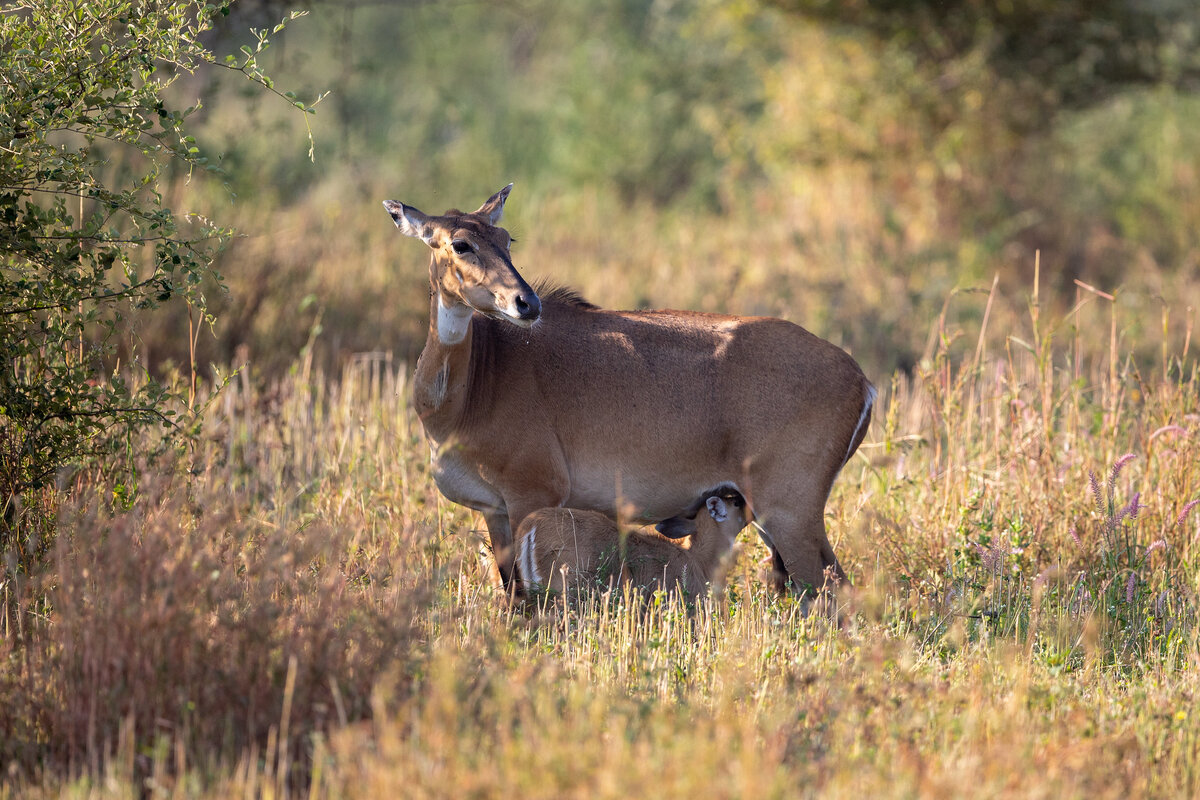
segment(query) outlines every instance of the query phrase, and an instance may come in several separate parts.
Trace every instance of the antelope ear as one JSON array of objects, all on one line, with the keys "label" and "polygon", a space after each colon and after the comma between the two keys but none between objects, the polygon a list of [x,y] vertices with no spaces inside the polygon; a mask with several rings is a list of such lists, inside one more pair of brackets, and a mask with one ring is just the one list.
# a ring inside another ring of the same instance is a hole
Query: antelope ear
[{"label": "antelope ear", "polygon": [[655,526],[657,531],[664,536],[673,539],[678,539],[693,535],[696,531],[696,524],[694,518],[690,519],[682,516],[677,516],[662,521]]},{"label": "antelope ear", "polygon": [[382,203],[399,229],[405,235],[418,238],[432,246],[432,229],[427,226],[428,218],[424,213],[415,208],[396,201],[387,200]]},{"label": "antelope ear", "polygon": [[706,505],[711,516],[718,523],[728,520],[728,511],[725,503],[718,495],[707,498]]},{"label": "antelope ear", "polygon": [[490,197],[475,213],[487,216],[491,225],[498,224],[502,216],[505,202],[513,186],[511,183]]}]

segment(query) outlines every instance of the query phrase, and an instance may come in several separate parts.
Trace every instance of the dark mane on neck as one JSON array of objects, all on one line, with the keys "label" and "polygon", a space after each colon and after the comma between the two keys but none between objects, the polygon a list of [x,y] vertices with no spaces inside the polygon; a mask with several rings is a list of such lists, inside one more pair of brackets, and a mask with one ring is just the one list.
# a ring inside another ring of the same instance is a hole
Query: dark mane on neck
[{"label": "dark mane on neck", "polygon": [[565,305],[587,310],[597,309],[597,306],[589,302],[578,292],[570,287],[559,285],[546,281],[540,281],[533,287],[543,304],[554,304]]}]

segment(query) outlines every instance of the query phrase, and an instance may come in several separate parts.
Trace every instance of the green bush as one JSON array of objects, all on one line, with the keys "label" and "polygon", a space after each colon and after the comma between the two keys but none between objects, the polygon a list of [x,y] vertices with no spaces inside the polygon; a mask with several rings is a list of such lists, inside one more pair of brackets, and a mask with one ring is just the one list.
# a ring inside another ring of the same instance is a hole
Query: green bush
[{"label": "green bush", "polygon": [[[170,87],[181,78],[218,61],[200,39],[228,10],[228,3],[37,0],[4,6],[0,22],[0,341],[0,506],[4,508],[0,545],[29,558],[29,543],[19,535],[22,502],[49,485],[64,467],[101,455],[108,464],[131,465],[130,432],[160,425],[170,434],[179,430],[166,403],[173,397],[192,400],[184,391],[151,379],[140,365],[137,335],[117,323],[134,309],[153,309],[174,298],[186,302],[196,326],[207,320],[203,281],[214,276],[213,256],[232,231],[208,219],[171,208],[180,193],[172,179],[213,170],[186,127],[199,104],[177,110],[170,99]],[[274,91],[272,80],[258,68],[256,57],[267,45],[267,32],[257,31],[255,45],[220,64],[249,78],[261,90]],[[128,503],[135,490],[127,476],[116,480],[114,499]]]}]

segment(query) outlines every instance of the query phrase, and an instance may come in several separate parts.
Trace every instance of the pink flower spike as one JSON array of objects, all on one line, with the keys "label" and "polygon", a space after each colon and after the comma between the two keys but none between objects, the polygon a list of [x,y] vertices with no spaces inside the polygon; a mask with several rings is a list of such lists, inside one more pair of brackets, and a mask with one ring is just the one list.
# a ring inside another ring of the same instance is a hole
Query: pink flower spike
[{"label": "pink flower spike", "polygon": [[1163,616],[1166,609],[1169,598],[1169,594],[1167,590],[1161,592],[1156,601],[1156,616]]},{"label": "pink flower spike", "polygon": [[1137,578],[1136,572],[1131,572],[1126,587],[1126,601],[1128,604],[1132,604],[1134,598],[1134,594]]},{"label": "pink flower spike", "polygon": [[1109,478],[1109,483],[1110,497],[1120,473],[1126,464],[1135,459],[1136,455],[1132,453],[1128,453],[1119,457],[1114,463],[1111,470]]},{"label": "pink flower spike", "polygon": [[1069,534],[1077,546],[1082,547],[1082,541],[1080,535],[1079,535],[1075,526],[1071,526],[1069,530]]},{"label": "pink flower spike", "polygon": [[1146,549],[1144,554],[1144,558],[1147,557],[1156,550],[1167,548],[1167,543],[1165,539],[1158,539],[1150,544]]},{"label": "pink flower spike", "polygon": [[1129,517],[1136,520],[1139,510],[1148,507],[1139,503],[1140,497],[1140,492],[1135,492],[1128,506]]},{"label": "pink flower spike", "polygon": [[1184,506],[1176,521],[1176,526],[1182,526],[1192,509],[1196,507],[1200,502],[1200,498],[1197,498],[1190,501]]},{"label": "pink flower spike", "polygon": [[1156,430],[1149,436],[1149,440],[1153,440],[1163,433],[1177,433],[1181,434],[1186,438],[1188,436],[1186,429],[1178,425],[1170,424]]}]

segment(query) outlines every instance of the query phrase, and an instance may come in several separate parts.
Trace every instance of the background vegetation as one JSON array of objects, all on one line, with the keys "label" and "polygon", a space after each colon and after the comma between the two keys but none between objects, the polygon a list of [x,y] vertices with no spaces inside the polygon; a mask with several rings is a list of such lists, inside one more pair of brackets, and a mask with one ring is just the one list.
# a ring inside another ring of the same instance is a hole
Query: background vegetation
[{"label": "background vegetation", "polygon": [[[308,129],[295,109],[229,69],[167,70],[166,107],[188,109],[185,156],[223,170],[215,180],[164,164],[154,182],[163,206],[238,230],[207,273],[151,311],[66,318],[59,342],[28,351],[60,357],[107,329],[113,348],[59,375],[95,394],[135,361],[174,392],[153,407],[189,418],[191,433],[164,450],[157,430],[124,430],[121,450],[88,453],[89,432],[40,485],[10,494],[0,586],[0,795],[244,794],[622,796],[652,788],[667,796],[903,795],[1190,796],[1200,792],[1195,688],[1200,521],[1200,380],[1192,337],[1200,289],[1200,103],[1194,95],[1197,15],[1188,3],[1006,3],[614,2],[388,3],[316,1],[263,51],[250,28],[270,30],[292,6],[242,1],[197,41],[218,57],[248,45],[257,68],[306,101],[329,89]],[[748,536],[728,600],[687,610],[670,599],[585,595],[565,605],[510,609],[494,589],[479,520],[438,498],[405,383],[426,328],[426,253],[396,235],[378,201],[397,198],[431,212],[478,203],[509,180],[518,182],[505,216],[523,274],[570,283],[602,306],[687,308],[785,316],[851,350],[883,392],[870,437],[835,489],[827,523],[858,592],[843,598],[845,630],[803,616],[796,601],[770,596],[757,573],[761,546]],[[140,173],[99,144],[94,177],[107,187]],[[6,131],[4,175],[16,174],[14,131]],[[23,97],[8,78],[3,103]],[[21,424],[5,411],[6,436]]]}]

